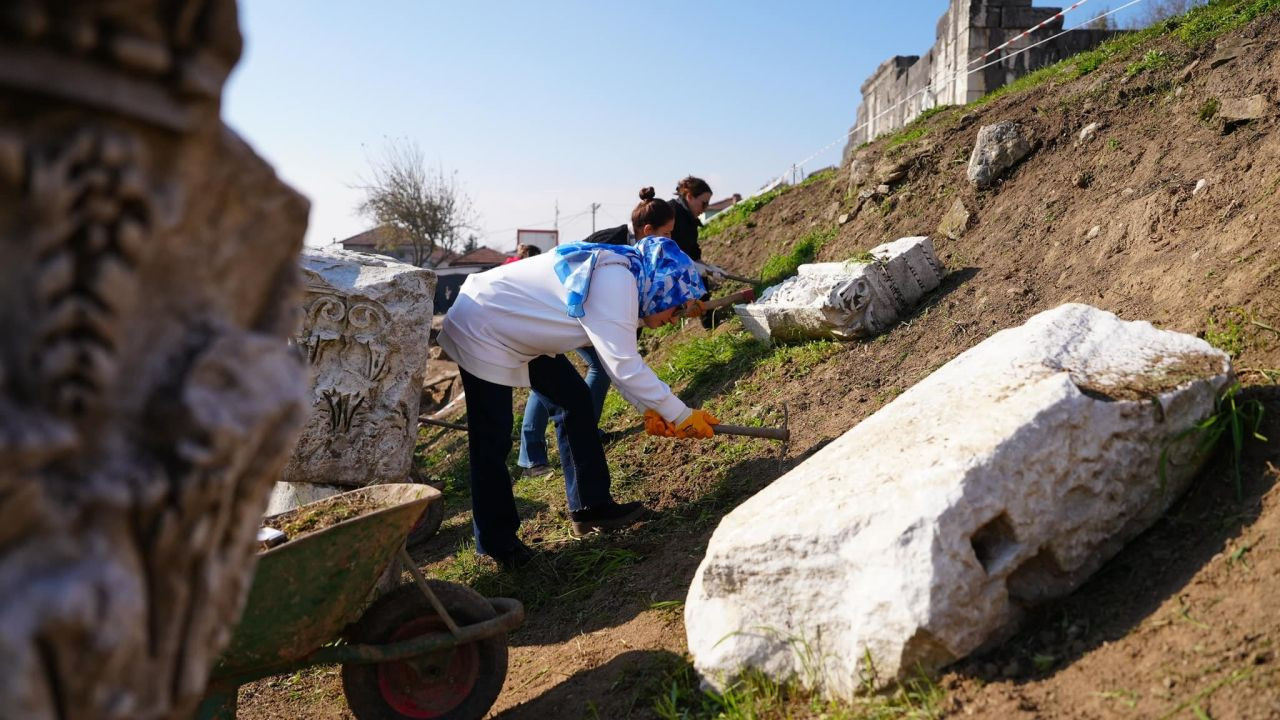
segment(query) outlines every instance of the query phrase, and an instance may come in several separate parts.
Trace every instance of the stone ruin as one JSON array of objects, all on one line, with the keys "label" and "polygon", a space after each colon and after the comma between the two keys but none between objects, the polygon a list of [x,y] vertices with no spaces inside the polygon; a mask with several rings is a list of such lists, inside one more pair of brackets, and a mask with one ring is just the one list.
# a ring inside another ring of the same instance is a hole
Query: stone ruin
[{"label": "stone ruin", "polygon": [[872,262],[817,263],[801,265],[796,276],[768,289],[757,302],[734,307],[745,327],[758,339],[792,341],[823,339],[848,340],[873,336],[884,332],[916,306],[924,295],[938,287],[947,272],[934,253],[932,241],[927,237],[908,237],[872,248]]},{"label": "stone ruin", "polygon": [[1194,337],[1126,321],[1089,306],[1071,304],[1036,315],[1023,326],[1001,331],[954,359],[728,514],[714,533],[690,588],[685,612],[688,646],[700,674],[717,686],[754,667],[778,679],[795,678],[832,696],[852,697],[865,677],[888,682],[942,667],[1005,638],[1027,607],[1071,592],[1123,546],[1153,523],[1187,487],[1202,461],[1185,431],[1210,414],[1232,376],[1229,356]]},{"label": "stone ruin", "polygon": [[77,717],[104,720],[189,719],[239,614],[252,577],[259,519],[303,418],[304,366],[285,342],[294,329],[299,286],[297,259],[306,226],[308,202],[277,179],[271,168],[219,120],[221,89],[241,51],[234,0],[139,0],[39,2],[12,0],[0,15],[0,336],[0,584],[4,589],[0,610],[0,715],[31,720]]},{"label": "stone ruin", "polygon": [[[982,62],[977,62],[983,55],[1043,21],[1051,18],[1061,9],[1054,7],[1032,7],[1032,0],[951,0],[936,26],[936,42],[924,56],[896,56],[882,63],[860,87],[862,97],[844,154],[844,164],[848,164],[856,147],[884,133],[901,128],[926,109],[943,105],[965,105],[1032,71],[1091,48],[1116,33],[1111,30],[1075,29],[1019,55],[1005,59],[981,71],[952,78],[959,71],[976,68],[1003,55],[993,55]],[[1033,35],[1031,42],[1062,32],[1063,18],[1058,18]],[[1019,42],[1001,53],[1007,54],[1025,46]]]},{"label": "stone ruin", "polygon": [[436,276],[432,271],[373,255],[335,249],[307,250],[301,259],[305,285],[301,327],[293,342],[311,368],[311,413],[273,497],[269,513],[280,512],[346,489],[385,482],[405,482],[409,476],[417,433],[419,404],[428,360]]}]

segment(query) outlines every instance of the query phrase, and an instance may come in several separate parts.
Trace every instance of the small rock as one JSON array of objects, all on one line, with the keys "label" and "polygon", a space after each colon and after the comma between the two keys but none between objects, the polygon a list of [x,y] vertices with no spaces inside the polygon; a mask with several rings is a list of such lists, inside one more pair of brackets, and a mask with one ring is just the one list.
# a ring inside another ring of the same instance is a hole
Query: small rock
[{"label": "small rock", "polygon": [[1228,122],[1239,122],[1259,119],[1270,115],[1274,109],[1273,105],[1264,94],[1259,94],[1240,98],[1226,98],[1221,101],[1217,116]]},{"label": "small rock", "polygon": [[[1189,82],[1193,75],[1194,70],[1198,67],[1200,60],[1198,59],[1192,62],[1183,69],[1180,74],[1180,82],[1183,83]],[[1181,91],[1181,87],[1179,87],[1177,91]]]},{"label": "small rock", "polygon": [[1085,235],[1086,240],[1091,240],[1098,237],[1101,231],[1101,225],[1095,225],[1089,229]]},{"label": "small rock", "polygon": [[860,202],[864,202],[875,197],[877,193],[876,189],[868,188],[859,192],[857,198]]},{"label": "small rock", "polygon": [[1087,171],[1081,171],[1083,172],[1077,173],[1073,179],[1073,184],[1077,187],[1083,189],[1087,188],[1091,185],[1093,178],[1092,173]]},{"label": "small rock", "polygon": [[1210,68],[1217,68],[1235,59],[1249,50],[1253,43],[1251,42],[1237,40],[1219,46],[1210,61]]},{"label": "small rock", "polygon": [[880,195],[888,195],[891,191],[891,187],[887,184],[881,184],[876,187],[876,193]]},{"label": "small rock", "polygon": [[903,204],[909,201],[913,196],[909,191],[903,191],[898,194],[898,199],[900,204]]},{"label": "small rock", "polygon": [[1096,135],[1096,133],[1104,127],[1103,123],[1099,122],[1094,122],[1085,126],[1079,133],[1076,145],[1080,145],[1086,143]]},{"label": "small rock", "polygon": [[847,223],[851,219],[849,213],[844,213],[838,216],[838,224],[843,225]]},{"label": "small rock", "polygon": [[1126,198],[1130,197],[1134,195],[1136,191],[1131,188],[1126,188],[1121,191],[1121,196]]},{"label": "small rock", "polygon": [[938,232],[953,240],[958,239],[971,225],[972,215],[961,200],[957,198],[942,219],[938,227]]},{"label": "small rock", "polygon": [[979,131],[968,165],[967,176],[970,182],[981,188],[989,187],[1003,174],[1027,156],[1032,151],[1032,144],[1025,129],[1020,125],[1011,121],[1002,121],[991,125],[982,127]]},{"label": "small rock", "polygon": [[832,202],[828,207],[825,215],[828,221],[835,219],[840,209],[840,202]]},{"label": "small rock", "polygon": [[1194,188],[1193,192],[1193,196],[1199,195],[1206,190],[1208,185],[1207,180],[1202,178],[1198,180]]}]

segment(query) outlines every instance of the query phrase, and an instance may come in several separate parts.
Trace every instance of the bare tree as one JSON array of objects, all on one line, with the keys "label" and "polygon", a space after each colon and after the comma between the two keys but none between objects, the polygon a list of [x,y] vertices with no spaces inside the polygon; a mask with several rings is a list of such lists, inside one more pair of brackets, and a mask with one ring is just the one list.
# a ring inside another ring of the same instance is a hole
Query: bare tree
[{"label": "bare tree", "polygon": [[1174,16],[1184,14],[1196,6],[1204,4],[1207,0],[1152,0],[1144,6],[1143,11],[1132,19],[1130,29],[1143,29]]},{"label": "bare tree", "polygon": [[412,246],[412,260],[415,265],[424,266],[437,248],[455,252],[464,241],[464,232],[473,228],[474,214],[469,197],[460,188],[456,171],[448,174],[441,168],[427,166],[421,149],[412,141],[403,138],[388,141],[380,156],[369,158],[370,176],[356,185],[366,195],[357,208],[360,214],[394,231],[387,234],[387,249],[393,249],[402,241]]},{"label": "bare tree", "polygon": [[1084,25],[1085,29],[1100,30],[1117,30],[1117,25],[1115,21],[1115,16],[1106,14],[1108,12],[1106,8],[1102,8],[1089,22]]}]

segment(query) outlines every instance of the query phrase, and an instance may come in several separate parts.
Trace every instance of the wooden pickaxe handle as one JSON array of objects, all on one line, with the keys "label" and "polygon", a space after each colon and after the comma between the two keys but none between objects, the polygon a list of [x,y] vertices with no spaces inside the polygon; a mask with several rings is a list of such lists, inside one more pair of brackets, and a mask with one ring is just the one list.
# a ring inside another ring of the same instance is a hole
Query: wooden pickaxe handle
[{"label": "wooden pickaxe handle", "polygon": [[464,424],[455,423],[431,418],[426,416],[421,416],[418,420],[422,423],[430,425],[437,426],[460,431],[468,431],[468,426]]},{"label": "wooden pickaxe handle", "polygon": [[704,310],[712,310],[738,303],[750,303],[755,301],[756,297],[754,291],[749,288],[722,297],[707,301],[703,303]]},{"label": "wooden pickaxe handle", "polygon": [[715,435],[723,434],[756,437],[785,441],[789,441],[790,433],[788,428],[770,428],[729,425],[721,423],[712,426]]}]

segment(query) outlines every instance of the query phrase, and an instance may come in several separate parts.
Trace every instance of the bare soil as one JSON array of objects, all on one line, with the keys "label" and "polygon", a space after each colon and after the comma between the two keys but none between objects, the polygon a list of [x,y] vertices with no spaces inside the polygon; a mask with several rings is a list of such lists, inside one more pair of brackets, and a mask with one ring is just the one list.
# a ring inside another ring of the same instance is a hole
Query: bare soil
[{"label": "bare soil", "polygon": [[[652,718],[654,702],[688,664],[680,605],[714,526],[725,513],[949,360],[994,333],[1065,302],[1080,302],[1232,346],[1244,397],[1265,404],[1264,442],[1245,445],[1238,498],[1229,457],[1218,456],[1165,518],[1119,553],[1076,593],[1030,612],[1022,633],[983,656],[963,661],[940,678],[947,695],[941,716],[1004,718],[1280,718],[1280,615],[1273,606],[1280,594],[1280,350],[1280,144],[1275,115],[1229,129],[1199,118],[1206,101],[1261,93],[1280,101],[1280,23],[1273,14],[1217,41],[1258,38],[1250,53],[1214,69],[1208,61],[1214,45],[1193,52],[1172,40],[1161,48],[1174,57],[1163,69],[1127,77],[1123,61],[1073,81],[930,117],[927,135],[890,151],[881,140],[870,151],[912,158],[908,177],[893,189],[893,202],[858,206],[848,170],[790,191],[752,215],[750,223],[703,243],[709,260],[748,275],[811,231],[838,228],[818,259],[837,262],[898,237],[929,234],[952,273],[913,316],[879,339],[833,347],[809,359],[796,355],[689,381],[683,394],[731,423],[760,418],[776,424],[786,406],[793,435],[788,455],[779,462],[777,444],[753,440],[671,441],[644,436],[633,413],[610,420],[610,457],[619,499],[641,499],[654,510],[647,522],[629,531],[579,542],[567,539],[562,495],[551,485],[518,484],[524,538],[544,552],[540,566],[513,576],[485,567],[461,571],[469,530],[464,472],[445,478],[447,516],[440,537],[417,558],[431,574],[465,578],[483,592],[515,595],[530,607],[527,624],[511,636],[511,668],[493,718]],[[325,671],[257,683],[242,690],[240,718],[349,718],[334,672]],[[1037,150],[989,191],[974,190],[963,174],[978,127],[1007,118],[1033,130]],[[423,432],[423,452],[439,468],[457,468],[465,456],[465,438],[435,428]],[[957,198],[975,215],[974,225],[954,241],[936,233],[939,221]],[[651,343],[650,363],[661,365],[672,347],[707,332],[690,322],[680,332]],[[1104,127],[1091,141],[1077,145],[1078,131],[1093,121]],[[619,560],[605,571],[591,557]],[[741,332],[732,322],[713,333]],[[809,717],[802,705],[790,717]]]}]

